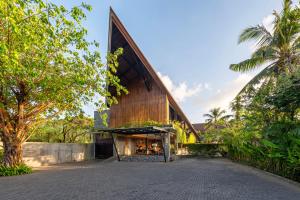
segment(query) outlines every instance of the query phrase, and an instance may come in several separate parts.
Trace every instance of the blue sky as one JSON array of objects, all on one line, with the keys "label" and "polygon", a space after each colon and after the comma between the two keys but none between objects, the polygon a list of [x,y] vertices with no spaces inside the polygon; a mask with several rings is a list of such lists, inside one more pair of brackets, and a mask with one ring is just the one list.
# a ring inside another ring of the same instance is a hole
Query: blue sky
[{"label": "blue sky", "polygon": [[[194,122],[204,122],[203,114],[213,107],[221,107],[226,110],[229,102],[242,87],[256,72],[245,74],[236,73],[229,70],[229,65],[240,61],[250,56],[254,44],[237,45],[237,38],[243,29],[249,26],[263,23],[268,25],[273,10],[281,10],[282,0],[185,0],[148,0],[86,0],[85,2],[93,6],[93,11],[87,15],[87,20],[85,24],[88,30],[88,39],[100,42],[103,57],[107,52],[108,21],[109,7],[112,7],[144,54],[161,77],[190,120]],[[79,5],[81,1],[63,1],[55,0],[56,3],[61,3],[66,6]],[[90,105],[85,107],[85,113],[92,115],[95,108]]]}]

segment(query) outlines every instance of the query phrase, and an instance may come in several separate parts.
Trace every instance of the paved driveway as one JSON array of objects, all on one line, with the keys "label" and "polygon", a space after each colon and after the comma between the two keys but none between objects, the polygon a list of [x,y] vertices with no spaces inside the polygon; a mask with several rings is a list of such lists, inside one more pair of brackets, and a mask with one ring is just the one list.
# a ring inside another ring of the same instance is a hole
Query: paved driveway
[{"label": "paved driveway", "polygon": [[0,200],[22,199],[31,200],[77,200],[88,199],[92,200],[109,199],[125,200],[130,199],[152,199],[156,200],[199,199],[212,200],[225,199],[232,200],[236,199],[251,200],[275,200],[279,199],[286,200],[300,200],[300,187],[285,180],[248,167],[233,163],[224,159],[187,159],[169,163],[115,162],[96,162],[84,163],[73,165],[64,165],[41,171],[36,172],[30,175],[15,177],[8,177],[0,178]]}]

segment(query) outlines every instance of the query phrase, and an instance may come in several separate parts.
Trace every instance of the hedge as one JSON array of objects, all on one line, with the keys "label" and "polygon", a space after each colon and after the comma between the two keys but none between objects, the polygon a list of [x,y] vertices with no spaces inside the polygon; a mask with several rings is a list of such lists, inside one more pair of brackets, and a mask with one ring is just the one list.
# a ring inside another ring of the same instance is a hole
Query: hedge
[{"label": "hedge", "polygon": [[193,155],[208,157],[218,157],[225,156],[227,151],[227,149],[226,145],[222,144],[203,144],[197,143],[195,144],[186,144],[182,147],[184,147],[188,148],[189,153]]}]

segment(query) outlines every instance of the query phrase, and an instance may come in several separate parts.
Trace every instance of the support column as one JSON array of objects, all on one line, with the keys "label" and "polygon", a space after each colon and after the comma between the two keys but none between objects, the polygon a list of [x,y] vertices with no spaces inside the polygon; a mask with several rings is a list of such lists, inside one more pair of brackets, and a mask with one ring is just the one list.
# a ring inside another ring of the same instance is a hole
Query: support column
[{"label": "support column", "polygon": [[164,146],[166,161],[169,162],[171,157],[171,153],[170,151],[171,147],[170,140],[170,133],[165,133],[164,136],[164,141],[163,139],[164,143]]},{"label": "support column", "polygon": [[118,151],[115,140],[114,139],[113,133],[111,133],[111,135],[113,143],[114,149],[113,153],[116,154],[118,161],[120,161],[120,157],[119,156]]}]

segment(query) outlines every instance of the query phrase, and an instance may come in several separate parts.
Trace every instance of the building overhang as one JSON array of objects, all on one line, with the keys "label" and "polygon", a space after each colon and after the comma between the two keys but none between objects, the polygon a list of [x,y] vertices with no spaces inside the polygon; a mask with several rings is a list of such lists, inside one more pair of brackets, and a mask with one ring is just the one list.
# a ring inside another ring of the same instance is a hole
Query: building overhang
[{"label": "building overhang", "polygon": [[97,129],[93,131],[94,134],[105,133],[109,133],[127,135],[131,135],[148,134],[157,134],[168,133],[175,134],[176,132],[176,130],[171,126],[164,126],[160,127],[154,126],[148,126],[146,127],[138,127],[120,128],[107,128]]}]

